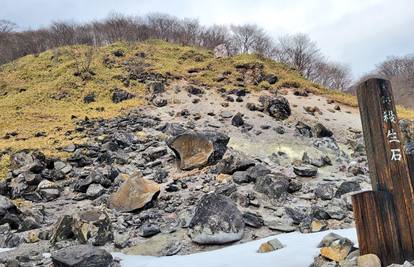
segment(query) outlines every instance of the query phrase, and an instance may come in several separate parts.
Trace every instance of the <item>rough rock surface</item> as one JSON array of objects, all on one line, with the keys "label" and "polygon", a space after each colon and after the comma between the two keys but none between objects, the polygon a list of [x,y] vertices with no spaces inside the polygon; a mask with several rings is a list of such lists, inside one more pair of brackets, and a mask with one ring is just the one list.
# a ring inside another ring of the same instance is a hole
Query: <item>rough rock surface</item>
[{"label": "rough rock surface", "polygon": [[160,191],[160,186],[154,182],[141,177],[141,175],[136,175],[127,179],[116,192],[111,195],[108,203],[110,208],[113,208],[119,211],[131,211],[143,208],[147,205],[151,203],[158,195]]},{"label": "rough rock surface", "polygon": [[222,158],[227,149],[227,145],[229,140],[229,137],[221,133],[210,131],[208,132],[197,133],[193,132],[187,133],[174,137],[168,141],[168,145],[175,153],[179,161],[180,168],[183,170],[189,170],[206,166],[206,165],[215,163]]},{"label": "rough rock surface", "polygon": [[78,245],[80,246],[75,246],[64,248],[52,254],[53,263],[57,267],[78,267],[82,266],[95,267],[108,267],[112,263],[113,259],[111,255],[107,252],[105,250],[86,245]]},{"label": "rough rock surface", "polygon": [[238,210],[236,205],[229,199],[225,196],[212,193],[214,194],[205,195],[198,204],[194,215],[189,225],[189,235],[194,242],[201,244],[223,244],[240,240],[243,236],[245,226],[241,212]]}]

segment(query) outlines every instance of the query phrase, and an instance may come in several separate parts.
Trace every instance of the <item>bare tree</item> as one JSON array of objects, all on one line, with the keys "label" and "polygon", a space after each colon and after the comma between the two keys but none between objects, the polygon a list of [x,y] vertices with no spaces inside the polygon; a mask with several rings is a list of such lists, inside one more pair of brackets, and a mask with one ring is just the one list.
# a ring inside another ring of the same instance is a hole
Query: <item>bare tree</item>
[{"label": "bare tree", "polygon": [[394,95],[397,102],[408,107],[414,107],[414,66],[414,55],[409,55],[401,57],[389,57],[383,62],[378,65],[377,64],[376,73],[390,80],[393,86]]},{"label": "bare tree", "polygon": [[352,81],[350,69],[347,65],[342,64],[333,62],[318,61],[314,63],[314,66],[311,73],[310,79],[314,82],[322,85],[328,88],[342,91],[346,91],[350,86]]},{"label": "bare tree", "polygon": [[75,34],[76,36],[76,26],[74,23],[68,22],[55,22],[51,25],[50,29],[52,41],[54,46],[72,45],[76,43]]},{"label": "bare tree", "polygon": [[170,41],[174,40],[175,36],[174,37],[174,32],[177,28],[179,23],[177,18],[173,16],[165,14],[157,13],[153,13],[146,16],[146,20],[150,29],[152,30],[152,37],[158,39],[160,39],[166,41]]},{"label": "bare tree", "polygon": [[300,72],[306,77],[310,77],[315,63],[322,60],[322,56],[319,49],[316,44],[316,43],[311,40],[308,35],[304,34],[297,34],[295,35],[289,35],[279,38],[278,42],[274,51],[274,55],[277,60],[283,62],[296,69]]},{"label": "bare tree", "polygon": [[0,34],[3,33],[9,33],[13,31],[16,27],[16,24],[10,21],[6,20],[0,20]]},{"label": "bare tree", "polygon": [[200,43],[200,39],[199,37],[202,31],[201,32],[201,27],[198,20],[196,19],[184,19],[178,22],[177,33],[178,38],[177,39],[178,43],[185,45],[199,45]]},{"label": "bare tree", "polygon": [[410,55],[411,56],[398,57],[392,56],[394,57],[389,57],[383,62],[378,65],[377,66],[377,72],[382,75],[390,79],[399,75],[408,74],[414,74],[414,56]]},{"label": "bare tree", "polygon": [[218,25],[214,25],[204,29],[200,37],[201,39],[201,44],[202,46],[207,48],[212,49],[218,45],[222,44],[226,44],[226,46],[229,46],[230,42],[230,38],[229,37],[230,34],[228,29],[226,26]]},{"label": "bare tree", "polygon": [[247,24],[243,25],[231,25],[231,29],[232,35],[231,39],[233,48],[236,53],[253,53],[251,52],[262,53],[267,52],[272,49],[270,49],[271,43],[271,39],[267,35],[264,30],[256,25],[252,24]]}]

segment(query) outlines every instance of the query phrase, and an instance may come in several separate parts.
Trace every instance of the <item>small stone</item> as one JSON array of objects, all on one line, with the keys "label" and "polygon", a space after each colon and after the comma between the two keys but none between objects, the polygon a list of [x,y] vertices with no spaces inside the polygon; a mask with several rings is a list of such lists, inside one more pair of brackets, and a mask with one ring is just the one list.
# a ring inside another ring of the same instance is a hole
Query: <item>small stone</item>
[{"label": "small stone", "polygon": [[302,177],[313,177],[317,175],[318,170],[316,167],[309,165],[303,165],[299,166],[294,166],[293,169],[295,174]]},{"label": "small stone", "polygon": [[28,243],[35,243],[39,241],[40,240],[38,235],[37,233],[33,231],[29,231],[26,237],[25,238],[25,242]]},{"label": "small stone", "polygon": [[354,181],[346,181],[342,183],[341,184],[335,194],[336,199],[337,198],[339,198],[343,195],[351,192],[360,191],[361,189],[361,187],[359,183]]},{"label": "small stone", "polygon": [[278,221],[271,221],[266,224],[269,229],[278,231],[287,233],[292,232],[296,230],[296,227],[291,225],[290,224],[286,222],[286,223]]},{"label": "small stone", "polygon": [[310,229],[312,233],[317,232],[323,231],[327,229],[328,226],[326,222],[321,221],[317,220],[312,220],[310,227]]},{"label": "small stone", "polygon": [[264,224],[264,222],[262,216],[249,212],[247,212],[243,214],[243,218],[246,225],[247,225],[254,228],[259,228],[263,226]]},{"label": "small stone", "polygon": [[329,137],[333,136],[333,132],[325,127],[325,126],[320,123],[317,123],[314,127],[314,132],[316,137],[321,138],[325,137]]},{"label": "small stone", "polygon": [[142,226],[139,234],[141,237],[145,237],[146,238],[151,237],[159,233],[160,233],[160,229],[158,225],[152,224],[146,224]]},{"label": "small stone", "polygon": [[321,255],[326,258],[334,261],[339,262],[345,259],[351,251],[353,247],[354,244],[348,239],[332,233],[328,235],[324,237],[324,238],[319,245],[323,244],[320,250]]},{"label": "small stone", "polygon": [[114,243],[116,248],[122,249],[128,246],[129,241],[130,237],[128,234],[119,234],[115,233],[114,236]]},{"label": "small stone", "polygon": [[237,113],[232,119],[231,124],[234,126],[239,127],[243,125],[244,125],[243,115],[241,113]]},{"label": "small stone", "polygon": [[98,184],[90,184],[86,192],[86,196],[91,199],[94,199],[100,196],[105,192],[105,188],[102,185]]},{"label": "small stone", "polygon": [[381,261],[377,255],[373,254],[368,254],[364,255],[357,257],[357,263],[358,267],[380,267],[382,266]]},{"label": "small stone", "polygon": [[258,253],[266,253],[281,249],[285,246],[276,238],[262,244],[261,245],[259,248]]},{"label": "small stone", "polygon": [[163,253],[162,254],[166,256],[171,256],[175,255],[181,250],[182,246],[182,244],[178,241],[172,241],[167,245],[165,249],[163,249]]},{"label": "small stone", "polygon": [[334,184],[326,183],[322,184],[319,184],[315,190],[315,196],[323,200],[329,200],[333,199],[335,192],[335,188]]}]

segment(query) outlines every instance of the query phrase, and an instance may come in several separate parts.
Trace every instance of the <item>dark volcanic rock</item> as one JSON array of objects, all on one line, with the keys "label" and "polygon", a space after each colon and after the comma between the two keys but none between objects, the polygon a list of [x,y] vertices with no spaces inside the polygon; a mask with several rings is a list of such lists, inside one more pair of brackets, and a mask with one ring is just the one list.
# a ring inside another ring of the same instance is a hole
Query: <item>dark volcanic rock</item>
[{"label": "dark volcanic rock", "polygon": [[278,199],[282,197],[287,193],[289,185],[289,180],[285,177],[282,175],[267,174],[269,175],[261,176],[257,177],[254,188],[257,192],[263,193],[266,195],[270,198],[274,199]]},{"label": "dark volcanic rock", "polygon": [[113,236],[112,227],[111,221],[107,213],[96,209],[92,209],[77,213],[73,218],[73,223],[72,230],[76,239],[83,243],[87,243],[91,244],[95,246],[101,246],[113,240]]},{"label": "dark volcanic rock", "polygon": [[271,116],[278,120],[284,120],[288,118],[291,114],[291,109],[288,101],[285,97],[281,96],[262,96],[258,99],[264,107],[264,110]]},{"label": "dark volcanic rock", "polygon": [[212,193],[202,197],[198,204],[194,215],[189,225],[189,237],[195,242],[201,244],[222,244],[237,241],[241,239],[243,235],[245,226],[242,214],[237,208],[237,206],[228,198],[222,195]]},{"label": "dark volcanic rock", "polygon": [[173,136],[175,136],[183,134],[187,131],[186,130],[181,124],[177,123],[166,123],[164,126],[160,127],[160,130],[164,133]]},{"label": "dark volcanic rock", "polygon": [[315,192],[316,197],[317,197],[323,200],[330,200],[334,197],[335,191],[335,185],[330,183],[323,183],[325,184],[320,184],[316,187]]},{"label": "dark volcanic rock", "polygon": [[276,83],[278,80],[277,76],[273,74],[269,74],[264,77],[264,78],[268,83],[272,85]]},{"label": "dark volcanic rock", "polygon": [[95,102],[95,93],[93,92],[91,92],[87,94],[83,99],[84,103],[88,104],[94,102]]},{"label": "dark volcanic rock", "polygon": [[52,258],[54,266],[59,267],[81,267],[85,266],[92,267],[107,267],[111,264],[113,260],[112,255],[105,250],[86,245],[80,245],[64,248],[53,253],[52,254]]},{"label": "dark volcanic rock", "polygon": [[232,118],[231,123],[232,125],[238,127],[242,126],[244,124],[243,115],[240,113],[238,113]]},{"label": "dark volcanic rock", "polygon": [[315,167],[310,165],[303,165],[299,166],[294,166],[293,169],[295,174],[302,177],[311,177],[316,176],[316,175],[318,171],[319,170]]},{"label": "dark volcanic rock", "polygon": [[238,184],[246,183],[255,182],[257,178],[265,176],[271,173],[270,169],[267,168],[263,165],[259,164],[249,168],[247,171],[238,171],[233,174],[233,181]]},{"label": "dark volcanic rock", "polygon": [[314,127],[314,132],[316,137],[320,138],[325,137],[329,137],[333,136],[333,132],[325,127],[323,124],[319,123],[317,123]]},{"label": "dark volcanic rock", "polygon": [[359,191],[361,190],[361,187],[359,183],[354,181],[344,181],[339,187],[335,194],[335,197],[338,198],[345,194],[352,192]]},{"label": "dark volcanic rock", "polygon": [[124,90],[120,89],[116,88],[118,89],[115,89],[112,95],[112,102],[114,103],[118,103],[135,97],[135,95],[128,92]]},{"label": "dark volcanic rock", "polygon": [[150,94],[154,95],[155,94],[160,94],[165,92],[165,87],[163,83],[159,82],[152,82],[150,83],[149,83],[148,87]]},{"label": "dark volcanic rock", "polygon": [[313,135],[312,130],[310,126],[306,124],[301,121],[300,121],[295,125],[296,132],[303,136],[308,137],[313,137]]},{"label": "dark volcanic rock", "polygon": [[191,85],[187,87],[187,91],[189,94],[196,95],[200,95],[204,94],[204,90],[201,88],[199,88]]},{"label": "dark volcanic rock", "polygon": [[263,226],[264,225],[264,221],[261,215],[259,215],[249,212],[247,212],[243,214],[243,217],[245,224],[251,227],[255,228],[259,228]]},{"label": "dark volcanic rock", "polygon": [[244,171],[251,167],[255,165],[255,162],[247,157],[241,153],[233,153],[225,158],[224,158],[218,163],[216,167],[216,171],[219,173],[228,174],[233,174],[237,171]]},{"label": "dark volcanic rock", "polygon": [[146,238],[153,236],[161,232],[159,226],[154,224],[145,224],[141,227],[139,235]]},{"label": "dark volcanic rock", "polygon": [[285,210],[286,214],[292,219],[295,224],[300,224],[306,217],[306,215],[301,211],[297,209],[289,208],[291,207],[286,207]]}]

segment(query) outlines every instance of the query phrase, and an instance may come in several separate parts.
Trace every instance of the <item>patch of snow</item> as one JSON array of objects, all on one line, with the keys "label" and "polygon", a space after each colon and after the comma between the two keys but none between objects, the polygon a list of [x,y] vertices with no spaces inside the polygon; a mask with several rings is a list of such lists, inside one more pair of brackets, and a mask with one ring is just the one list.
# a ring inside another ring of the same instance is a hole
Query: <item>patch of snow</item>
[{"label": "patch of snow", "polygon": [[[355,229],[344,229],[340,230],[332,230],[309,234],[303,234],[297,232],[277,235],[254,241],[227,247],[222,249],[194,254],[188,255],[179,255],[168,257],[134,256],[116,253],[112,255],[121,259],[121,266],[126,267],[169,267],[173,266],[186,267],[258,267],[272,267],[276,266],[287,267],[308,267],[319,253],[317,246],[324,236],[332,232],[348,238],[354,242],[357,247],[357,238]],[[263,243],[273,238],[277,238],[285,247],[279,250],[268,253],[257,253],[258,248]]]},{"label": "patch of snow", "polygon": [[202,231],[198,231],[198,233],[193,232],[192,235],[192,240],[197,243],[204,244],[218,244],[216,243],[222,244],[240,240],[243,236],[243,232],[241,231],[238,233],[226,233],[222,231],[217,232],[213,235],[206,234],[206,233]]},{"label": "patch of snow", "polygon": [[8,251],[15,249],[13,248],[0,248],[0,253]]}]

